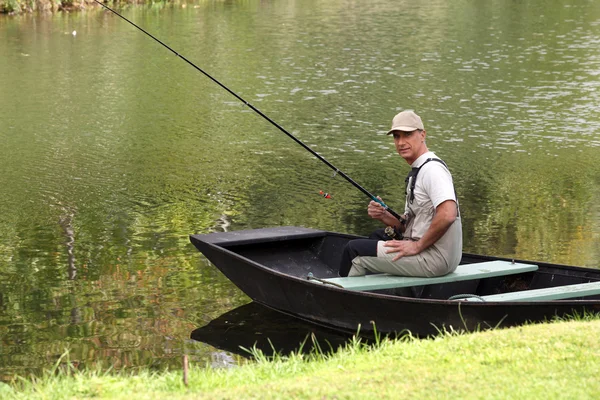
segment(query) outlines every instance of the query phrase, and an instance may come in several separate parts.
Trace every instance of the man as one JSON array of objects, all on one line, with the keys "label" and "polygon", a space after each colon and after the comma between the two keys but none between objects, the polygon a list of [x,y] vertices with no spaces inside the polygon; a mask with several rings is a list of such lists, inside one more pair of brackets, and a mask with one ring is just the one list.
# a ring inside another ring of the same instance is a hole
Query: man
[{"label": "man", "polygon": [[354,276],[365,275],[367,271],[405,276],[431,277],[444,275],[455,270],[461,260],[462,252],[462,228],[458,204],[451,175],[445,163],[429,151],[425,142],[426,134],[421,118],[410,109],[399,113],[393,119],[391,128],[387,135],[392,134],[397,152],[413,168],[407,179],[405,213],[400,220],[391,215],[377,202],[371,200],[367,210],[369,216],[384,223],[388,228],[377,231],[367,239],[352,240],[347,244],[341,261],[340,276]]}]

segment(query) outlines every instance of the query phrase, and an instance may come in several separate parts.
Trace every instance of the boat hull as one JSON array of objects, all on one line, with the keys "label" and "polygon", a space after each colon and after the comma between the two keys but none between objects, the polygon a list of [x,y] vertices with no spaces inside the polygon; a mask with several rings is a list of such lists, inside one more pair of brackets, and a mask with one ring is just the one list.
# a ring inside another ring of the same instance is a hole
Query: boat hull
[{"label": "boat hull", "polygon": [[[320,278],[334,276],[343,245],[355,236],[295,227],[283,227],[227,233],[191,236],[192,243],[230,280],[254,301],[284,313],[318,324],[347,332],[366,332],[401,333],[409,331],[416,336],[434,335],[444,330],[474,330],[536,322],[577,313],[600,311],[600,299],[557,301],[487,303],[447,300],[449,293],[472,290],[473,282],[433,285],[424,292],[422,288],[410,288],[399,294],[389,291],[357,292],[305,279],[309,272]],[[574,267],[543,264],[539,272],[524,275],[523,281],[530,286],[532,281],[541,286],[543,280],[556,280],[558,275],[565,284],[583,279],[600,278],[600,271]],[[465,254],[463,262],[494,260],[498,258]],[[498,284],[500,278],[483,284],[484,287]],[[480,291],[483,283],[476,282]]]}]

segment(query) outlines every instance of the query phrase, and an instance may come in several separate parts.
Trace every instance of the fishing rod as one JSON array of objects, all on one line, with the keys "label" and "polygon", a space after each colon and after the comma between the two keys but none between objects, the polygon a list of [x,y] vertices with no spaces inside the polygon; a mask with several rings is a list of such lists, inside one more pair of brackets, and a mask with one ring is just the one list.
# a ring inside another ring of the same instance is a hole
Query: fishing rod
[{"label": "fishing rod", "polygon": [[330,168],[335,171],[334,175],[338,174],[372,200],[378,203],[385,208],[385,210],[399,220],[402,220],[401,216],[387,206],[383,201],[372,194],[327,160],[281,126],[233,91],[209,74],[200,68],[157,38],[139,26],[98,0],[93,0],[107,10],[113,13],[150,37],[210,79],[243,103],[281,131],[325,164]]}]

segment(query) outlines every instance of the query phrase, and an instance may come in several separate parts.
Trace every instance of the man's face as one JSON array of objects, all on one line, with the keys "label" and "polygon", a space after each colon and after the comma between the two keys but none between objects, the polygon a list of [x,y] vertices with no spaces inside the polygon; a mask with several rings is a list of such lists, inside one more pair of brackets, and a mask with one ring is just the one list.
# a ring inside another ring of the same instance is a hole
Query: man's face
[{"label": "man's face", "polygon": [[411,132],[399,131],[394,131],[393,134],[395,146],[398,154],[410,164],[412,164],[416,159],[427,151],[427,148],[424,142],[426,133],[424,130],[416,130]]}]

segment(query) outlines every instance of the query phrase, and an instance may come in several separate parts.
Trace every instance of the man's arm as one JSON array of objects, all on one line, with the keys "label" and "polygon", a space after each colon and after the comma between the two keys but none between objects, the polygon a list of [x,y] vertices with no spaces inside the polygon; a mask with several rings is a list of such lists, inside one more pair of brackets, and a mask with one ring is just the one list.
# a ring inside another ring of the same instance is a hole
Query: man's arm
[{"label": "man's arm", "polygon": [[391,261],[395,261],[402,257],[416,255],[423,251],[432,245],[443,236],[452,224],[457,219],[457,207],[454,200],[447,200],[438,205],[430,226],[421,239],[417,241],[397,240],[386,241],[383,247],[388,247],[387,253],[398,253]]}]

